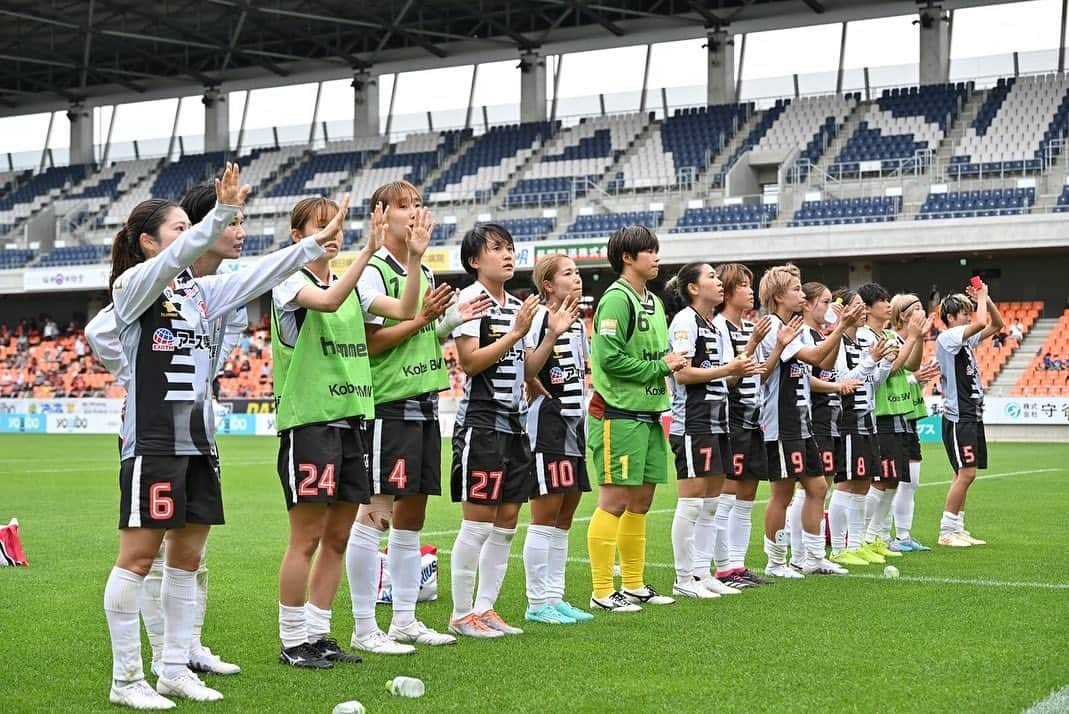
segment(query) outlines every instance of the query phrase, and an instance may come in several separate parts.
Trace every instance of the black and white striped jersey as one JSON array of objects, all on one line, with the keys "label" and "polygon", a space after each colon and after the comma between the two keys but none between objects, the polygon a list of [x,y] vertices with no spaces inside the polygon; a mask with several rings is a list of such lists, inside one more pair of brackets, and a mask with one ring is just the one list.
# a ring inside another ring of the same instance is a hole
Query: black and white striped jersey
[{"label": "black and white striped jersey", "polygon": [[[758,429],[762,425],[760,420],[762,400],[760,389],[761,380],[759,375],[754,375],[739,380],[728,389],[728,415],[731,432]],[[729,361],[744,352],[754,328],[754,323],[743,319],[740,325],[736,325],[720,314],[714,318],[713,323],[721,336],[725,360]]]},{"label": "black and white striped jersey", "polygon": [[[811,418],[814,435],[818,436],[833,437],[839,437],[838,424],[842,408],[841,398],[839,394],[833,393],[822,393],[814,391],[811,396]],[[815,372],[815,376],[824,381],[831,382],[839,381],[837,372],[834,368],[830,370],[821,369]],[[818,330],[807,327],[810,340],[817,346],[827,338]]]},{"label": "black and white striped jersey", "polygon": [[836,370],[841,379],[857,379],[862,383],[852,394],[842,396],[842,412],[840,418],[840,431],[845,434],[874,435],[877,431],[875,417],[875,395],[877,386],[885,380],[891,365],[885,359],[874,363],[869,351],[878,338],[871,330],[858,329],[854,338],[844,333],[836,363]]},{"label": "black and white striped jersey", "polygon": [[[705,383],[682,385],[672,378],[672,419],[670,433],[675,435],[694,434],[717,434],[728,433],[728,388],[726,379],[717,379]],[[730,361],[721,347],[722,336],[712,323],[689,306],[679,312],[673,319],[669,327],[669,335],[671,350],[690,355],[690,366],[701,369],[716,369]]]},{"label": "black and white striped jersey", "polygon": [[[766,442],[807,439],[813,435],[809,412],[811,395],[809,366],[797,358],[797,353],[812,343],[804,330],[781,352],[778,364],[770,369],[768,377],[762,384],[763,407],[761,413],[761,424]],[[758,350],[760,361],[765,362],[775,349],[779,330],[785,325],[778,316],[772,314],[772,327],[763,340]]]},{"label": "black and white striped jersey", "polygon": [[936,340],[936,356],[941,370],[940,385],[943,395],[943,417],[951,422],[960,423],[983,422],[983,413],[984,391],[974,353],[981,342],[979,332],[966,340],[964,334],[965,326],[958,326],[943,331]]},{"label": "black and white striped jersey", "polygon": [[[525,433],[527,406],[524,396],[524,382],[525,350],[531,346],[529,331],[493,365],[477,375],[467,377],[456,417],[456,429],[477,428],[516,434]],[[500,305],[479,281],[459,292],[458,302],[463,303],[484,294],[495,301],[489,313],[480,320],[468,321],[457,327],[452,334],[454,338],[477,337],[479,349],[495,342],[511,330],[522,301],[506,292],[505,303]]]},{"label": "black and white striped jersey", "polygon": [[158,255],[127,270],[113,283],[113,311],[129,372],[125,418],[122,427],[122,459],[143,455],[209,455],[215,452],[211,391],[224,326],[223,317],[323,253],[322,249],[311,237],[262,259],[255,266],[222,275],[194,278],[187,268],[217,239],[236,214],[237,207],[217,205],[200,223],[185,232]]},{"label": "black and white striped jersey", "polygon": [[[538,379],[551,397],[541,395],[532,402],[527,418],[527,429],[530,436],[533,451],[571,456],[585,457],[585,409],[586,393],[585,378],[589,347],[585,324],[582,320],[577,320],[568,331],[559,336],[549,357],[539,372]],[[536,350],[548,330],[549,309],[540,307],[534,319],[530,333],[530,346]]]}]

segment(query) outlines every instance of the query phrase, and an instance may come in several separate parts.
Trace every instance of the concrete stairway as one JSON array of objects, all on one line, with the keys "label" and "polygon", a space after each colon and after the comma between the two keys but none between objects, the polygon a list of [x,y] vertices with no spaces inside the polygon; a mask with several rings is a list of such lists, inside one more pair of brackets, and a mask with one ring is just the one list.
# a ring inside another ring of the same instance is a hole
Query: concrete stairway
[{"label": "concrete stairway", "polygon": [[1033,358],[1042,347],[1050,333],[1058,322],[1058,318],[1044,318],[1037,321],[1031,330],[1015,351],[1006,365],[998,374],[995,379],[988,387],[987,392],[990,396],[1008,396],[1024,372],[1030,365]]}]

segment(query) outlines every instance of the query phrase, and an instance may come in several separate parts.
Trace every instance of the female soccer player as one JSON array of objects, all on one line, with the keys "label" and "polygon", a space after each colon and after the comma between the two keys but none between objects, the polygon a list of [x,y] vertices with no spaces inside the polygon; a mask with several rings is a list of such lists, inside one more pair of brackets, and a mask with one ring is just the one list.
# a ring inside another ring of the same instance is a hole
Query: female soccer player
[{"label": "female soccer player", "polygon": [[[465,270],[477,280],[460,293],[461,302],[486,294],[494,301],[488,317],[460,325],[454,330],[459,364],[467,376],[453,434],[452,499],[462,503],[463,519],[451,556],[453,608],[449,629],[453,634],[482,638],[522,634],[522,630],[508,624],[494,609],[507,569],[520,506],[532,492],[533,462],[529,439],[525,431],[527,406],[524,396],[525,358],[530,344],[529,331],[539,303],[535,294],[523,302],[506,292],[504,285],[515,274],[515,247],[511,234],[499,224],[479,224],[465,234],[461,246],[461,260]],[[473,603],[473,595],[477,573],[479,582]]]},{"label": "female soccer player", "polygon": [[525,620],[549,624],[571,624],[592,619],[593,615],[572,606],[564,598],[564,592],[569,530],[582,493],[591,490],[586,470],[585,405],[585,366],[589,351],[585,323],[579,319],[579,301],[582,296],[582,280],[574,261],[560,253],[541,257],[534,269],[533,281],[542,302],[534,318],[530,340],[538,348],[528,351],[525,362],[526,376],[534,396],[527,417],[527,427],[535,460],[536,492],[531,499],[531,521],[525,538],[523,554],[527,585],[528,605]]},{"label": "female soccer player", "polygon": [[940,524],[939,545],[954,547],[981,545],[986,542],[972,536],[964,527],[964,510],[967,493],[976,476],[976,470],[987,468],[987,451],[983,420],[983,388],[974,353],[982,340],[998,333],[1004,326],[1003,318],[988,294],[988,286],[981,282],[979,289],[967,288],[967,295],[955,294],[944,298],[940,306],[940,315],[947,328],[937,337],[936,354],[940,368],[940,385],[944,400],[942,432],[944,445],[955,472],[947,497]]},{"label": "female soccer player", "polygon": [[[899,551],[926,551],[931,550],[911,536],[914,508],[914,496],[920,482],[920,469],[922,457],[917,425],[918,421],[928,415],[922,391],[922,384],[939,376],[938,364],[926,364],[921,366],[907,377],[911,410],[906,416],[909,424],[909,430],[906,435],[906,454],[909,461],[909,479],[901,482],[895,494],[892,506],[892,512],[896,534],[895,545]],[[915,315],[925,316],[923,305],[917,296],[910,294],[898,294],[891,299],[891,324],[901,340],[906,338],[906,327]],[[931,326],[931,320],[926,320],[923,334],[927,334]],[[916,349],[923,355],[923,339],[918,341]]]},{"label": "female soccer player", "polygon": [[[173,708],[164,694],[201,701],[218,701],[222,694],[205,686],[188,668],[196,600],[196,573],[210,525],[223,523],[210,387],[221,330],[221,317],[281,281],[304,263],[322,254],[330,233],[322,232],[263,260],[253,269],[191,279],[185,269],[206,251],[233,220],[250,187],[239,185],[239,169],[230,163],[216,186],[218,204],[202,222],[191,228],[184,211],[170,201],[148,200],[136,206],[113,242],[110,284],[114,313],[130,374],[122,432],[121,499],[119,556],[105,586],[104,604],[113,650],[113,679],[110,702],[134,708]],[[161,596],[165,625],[161,671],[156,692],[145,682],[140,655],[138,604],[142,584],[167,529],[169,533]],[[331,225],[341,226],[340,214]]]},{"label": "female soccer player", "polygon": [[[290,666],[324,669],[336,662],[360,662],[360,657],[345,652],[329,634],[333,600],[340,580],[342,563],[358,506],[368,501],[367,449],[363,421],[374,416],[373,390],[361,309],[393,319],[409,319],[414,315],[421,285],[413,280],[399,297],[361,295],[354,289],[367,263],[382,244],[385,225],[381,219],[382,207],[377,205],[366,245],[340,278],[332,274],[329,263],[341,247],[340,230],[326,245],[325,253],[272,291],[273,363],[276,400],[276,426],[280,434],[278,469],[289,517],[290,537],[279,571],[279,632],[282,643],[280,662]],[[291,212],[291,236],[296,242],[325,228],[331,215],[347,212],[326,198],[310,198],[300,201]],[[425,210],[416,217],[408,241],[410,269],[418,270],[434,224]],[[376,626],[362,649],[389,654],[414,651],[413,647],[392,642]],[[353,583],[376,583],[378,559],[348,576]]]},{"label": "female soccer player", "polygon": [[890,371],[883,380],[875,384],[875,407],[880,462],[867,497],[865,542],[871,550],[884,557],[902,557],[896,544],[890,544],[890,513],[893,500],[900,482],[909,478],[906,442],[909,426],[906,416],[912,409],[906,370],[919,368],[922,346],[923,316],[915,316],[916,323],[908,325],[905,340],[892,330],[887,329],[891,318],[890,294],[878,284],[866,283],[858,288],[858,294],[865,303],[867,310],[866,324],[859,330],[859,338],[872,343],[879,341],[886,342],[894,356]]},{"label": "female soccer player", "polygon": [[[722,343],[724,339],[713,324],[713,311],[724,299],[723,285],[710,264],[690,262],[665,286],[665,303],[673,317],[669,329],[671,350],[688,357],[688,365],[673,375],[672,422],[670,430],[670,445],[675,456],[676,473],[679,480],[679,496],[672,526],[672,539],[676,572],[673,593],[684,597],[715,598],[722,594],[738,594],[738,590],[709,577],[709,565],[705,563],[695,567],[695,526],[705,500],[719,498],[725,475],[732,469],[728,427],[728,378],[735,380],[759,374],[760,369],[746,353],[729,359]],[[713,552],[716,543],[701,543],[702,552]],[[713,540],[716,531],[707,528],[702,535]]]},{"label": "female soccer player", "polygon": [[[588,425],[593,472],[600,486],[598,504],[587,530],[593,588],[590,607],[611,612],[633,612],[641,610],[640,604],[665,605],[674,603],[674,599],[657,593],[645,580],[646,518],[657,484],[666,483],[667,445],[659,417],[670,405],[665,377],[686,367],[686,357],[668,350],[667,324],[661,300],[646,287],[658,274],[659,241],[654,233],[642,225],[619,228],[608,240],[607,254],[611,267],[620,277],[604,292],[595,311],[591,363],[595,391],[589,409]],[[615,591],[611,567],[618,548],[623,589]]]},{"label": "female soccer player", "polygon": [[[831,561],[841,566],[863,566],[876,562],[883,562],[883,556],[863,547],[866,495],[879,467],[880,452],[876,432],[874,393],[877,387],[885,380],[892,364],[884,358],[894,349],[886,340],[872,340],[870,335],[851,325],[844,330],[837,353],[835,370],[838,377],[859,380],[857,388],[841,398],[838,430],[840,434],[835,461],[834,489],[829,511],[829,520],[832,555]],[[852,290],[842,289],[835,292],[835,299],[842,304],[864,310],[863,300]]]},{"label": "female soccer player", "polygon": [[[842,394],[851,394],[860,382],[839,375],[833,363],[829,368],[827,361],[814,369],[815,374],[811,378],[811,416],[813,437],[818,446],[826,480],[831,487],[836,471],[836,459],[840,438],[838,424],[842,410]],[[805,326],[804,338],[813,345],[818,345],[826,339],[824,332],[827,325],[838,321],[838,314],[832,306],[832,294],[824,284],[817,282],[807,282],[801,287],[807,299],[803,311]],[[796,489],[787,518],[791,533],[791,566],[799,571],[803,570],[805,549],[803,543],[802,512],[805,502],[805,490]],[[845,535],[845,511],[842,507],[842,497],[837,497],[833,491],[830,513],[832,534],[836,532],[836,516],[840,517],[842,529]],[[834,352],[829,359],[834,363],[838,354]],[[834,510],[837,504],[841,510]]]},{"label": "female soccer player", "polygon": [[[763,276],[760,285],[760,301],[772,318],[773,328],[760,345],[760,355],[770,363],[766,379],[762,384],[763,406],[761,419],[771,482],[771,496],[765,514],[765,551],[768,557],[767,575],[789,578],[801,577],[786,563],[787,535],[784,531],[786,511],[794,490],[795,480],[799,480],[807,495],[802,510],[803,542],[806,551],[803,572],[807,574],[846,574],[845,569],[825,559],[824,541],[820,531],[827,485],[823,477],[824,469],[817,445],[813,439],[809,418],[810,400],[810,376],[806,363],[820,368],[838,344],[844,329],[857,323],[858,315],[856,308],[845,312],[825,341],[816,346],[810,345],[800,336],[801,318],[794,317],[803,311],[805,298],[798,269],[792,265],[771,267]],[[795,336],[786,347],[779,348],[776,337],[782,326],[794,325]]]},{"label": "female soccer player", "polygon": [[[108,305],[86,325],[85,334],[95,353],[124,389],[128,387],[129,373],[112,306]],[[160,549],[143,583],[139,607],[152,652],[152,672],[158,676],[163,646],[164,620],[160,600],[164,561],[164,545]],[[240,666],[225,661],[201,643],[201,633],[206,609],[208,572],[203,552],[196,576],[196,611],[194,615],[189,667],[192,671],[224,675],[240,673]],[[189,279],[204,275],[214,275],[224,259],[237,259],[240,255],[245,236],[243,214],[239,212],[217,240],[189,269]],[[198,185],[189,190],[179,203],[191,223],[199,223],[214,208],[216,201],[214,185]],[[215,370],[216,374],[247,325],[246,309],[242,306],[227,315]]]},{"label": "female soccer player", "polygon": [[[364,310],[375,402],[375,418],[369,427],[371,492],[370,503],[361,505],[351,531],[346,555],[355,622],[352,647],[382,654],[410,653],[414,644],[441,645],[455,644],[455,636],[430,629],[414,616],[421,578],[420,533],[424,523],[428,496],[441,494],[441,435],[438,420],[438,393],[450,384],[439,340],[462,321],[481,317],[491,300],[450,307],[456,292],[446,284],[435,287],[433,272],[420,263],[413,282],[419,284],[417,314],[410,320],[385,319]],[[371,197],[372,205],[384,207],[371,218],[376,230],[385,230],[384,245],[372,256],[360,280],[359,293],[364,300],[399,299],[407,287],[413,258],[408,242],[425,212],[417,188],[405,180],[379,186]],[[384,530],[390,530],[386,557],[392,584],[392,619],[387,640],[375,622],[376,580],[364,576],[379,565],[379,543]],[[449,307],[446,320],[438,322]]]}]

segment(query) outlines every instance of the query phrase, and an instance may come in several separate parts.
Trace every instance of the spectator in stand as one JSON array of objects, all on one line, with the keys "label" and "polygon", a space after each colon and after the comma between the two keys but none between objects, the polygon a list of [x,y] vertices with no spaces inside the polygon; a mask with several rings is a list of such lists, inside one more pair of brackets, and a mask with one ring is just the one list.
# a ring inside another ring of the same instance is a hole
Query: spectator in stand
[{"label": "spectator in stand", "polygon": [[86,353],[86,343],[83,336],[79,330],[74,342],[74,351],[77,357],[80,359],[84,357]]},{"label": "spectator in stand", "polygon": [[1003,347],[1008,336],[1006,332],[1001,331],[993,336],[992,341],[993,346],[997,349],[999,349]]},{"label": "spectator in stand", "polygon": [[59,335],[59,330],[57,325],[51,317],[47,317],[45,323],[43,334],[43,339],[46,341],[54,341]]},{"label": "spectator in stand", "polygon": [[262,364],[259,382],[262,385],[267,385],[271,378],[271,366],[267,361]]},{"label": "spectator in stand", "polygon": [[240,352],[243,354],[249,354],[250,352],[252,342],[251,337],[251,330],[247,330],[242,333],[239,343]]},{"label": "spectator in stand", "polygon": [[941,294],[936,284],[932,284],[931,291],[929,297],[929,312],[933,312],[937,310],[942,298]]},{"label": "spectator in stand", "polygon": [[1042,365],[1043,370],[1061,370],[1064,368],[1064,364],[1061,360],[1055,359],[1049,351],[1043,356]]},{"label": "spectator in stand", "polygon": [[240,372],[244,374],[251,371],[251,365],[249,360],[247,357],[242,360],[240,367]]},{"label": "spectator in stand", "polygon": [[1009,328],[1009,337],[1019,343],[1023,338],[1023,326],[1019,320],[1016,318]]},{"label": "spectator in stand", "polygon": [[16,341],[17,350],[20,352],[25,352],[28,348],[29,343],[27,331],[21,327],[16,328],[16,332],[17,336]]}]

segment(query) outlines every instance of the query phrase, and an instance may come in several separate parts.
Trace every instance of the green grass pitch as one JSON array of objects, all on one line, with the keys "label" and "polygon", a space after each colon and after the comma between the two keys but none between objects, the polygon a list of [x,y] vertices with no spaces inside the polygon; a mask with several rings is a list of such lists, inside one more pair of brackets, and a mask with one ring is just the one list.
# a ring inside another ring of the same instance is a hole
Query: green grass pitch
[{"label": "green grass pitch", "polygon": [[[268,438],[227,438],[220,442],[227,521],[209,539],[210,590],[204,642],[244,671],[233,678],[208,678],[227,698],[218,704],[179,703],[179,711],[250,712],[329,712],[337,702],[358,698],[370,712],[511,711],[955,711],[1016,712],[1069,683],[1069,550],[1066,546],[1066,506],[1069,502],[1069,445],[994,444],[989,469],[969,494],[969,527],[989,546],[907,555],[897,562],[902,578],[885,581],[878,565],[846,578],[812,577],[710,601],[686,601],[632,615],[600,615],[592,623],[570,626],[527,626],[526,635],[489,642],[463,641],[451,648],[421,648],[414,657],[367,657],[364,663],[323,672],[296,671],[277,664],[277,569],[287,538],[287,522],[275,468],[276,440]],[[18,516],[30,568],[0,569],[0,632],[5,668],[0,711],[106,711],[111,660],[101,594],[117,549],[117,467],[114,437],[0,436],[0,519]],[[940,445],[927,445],[914,531],[919,540],[933,545],[950,470]],[[672,482],[660,489],[649,522],[648,579],[668,592],[672,583],[670,528],[676,490]],[[595,498],[584,498],[572,537],[567,596],[584,607],[590,590],[584,529]],[[459,508],[443,497],[432,502],[424,540],[448,551],[460,518]],[[522,527],[498,609],[507,619],[523,625]],[[441,598],[419,608],[419,618],[442,630],[449,616],[448,555],[442,554]],[[422,677],[428,692],[420,701],[391,698],[383,683],[401,674]],[[345,578],[334,606],[334,635],[347,644],[353,627]],[[756,507],[749,565],[764,567],[760,543],[762,506]],[[388,626],[389,611],[380,607],[379,625]]]}]

